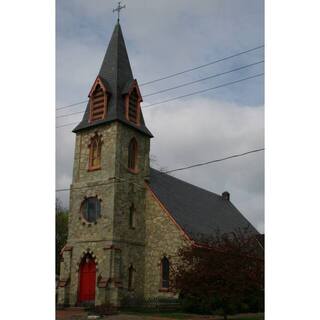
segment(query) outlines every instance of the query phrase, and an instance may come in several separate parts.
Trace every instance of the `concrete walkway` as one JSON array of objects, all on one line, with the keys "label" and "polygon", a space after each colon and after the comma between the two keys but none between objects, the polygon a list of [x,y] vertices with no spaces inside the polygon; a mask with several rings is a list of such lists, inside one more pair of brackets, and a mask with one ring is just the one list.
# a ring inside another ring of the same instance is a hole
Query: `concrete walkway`
[{"label": "concrete walkway", "polygon": [[[107,316],[98,318],[100,320],[175,320],[175,317],[169,317],[153,315],[147,315],[143,314],[141,315],[137,315],[121,313],[121,314]],[[72,309],[60,310],[56,311],[56,320],[89,320],[88,315],[89,314],[82,309],[78,309],[74,308]],[[195,315],[179,315],[179,319],[188,320],[220,320],[224,317],[217,316]],[[231,320],[233,319],[235,320],[241,317],[242,318],[251,319],[249,318],[257,319],[257,318],[258,314],[242,314],[240,315],[231,316],[227,317]],[[260,317],[258,319],[264,319],[263,314],[260,314]]]}]

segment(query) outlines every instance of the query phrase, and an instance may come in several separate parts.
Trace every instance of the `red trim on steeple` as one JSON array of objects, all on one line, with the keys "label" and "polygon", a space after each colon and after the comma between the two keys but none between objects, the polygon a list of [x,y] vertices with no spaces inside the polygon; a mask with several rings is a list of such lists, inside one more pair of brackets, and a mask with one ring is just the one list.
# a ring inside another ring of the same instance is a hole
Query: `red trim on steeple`
[{"label": "red trim on steeple", "polygon": [[97,85],[99,84],[102,88],[105,94],[108,90],[107,89],[103,82],[99,76],[97,76],[96,80],[94,82],[88,95],[89,99],[90,98]]},{"label": "red trim on steeple", "polygon": [[130,122],[132,122],[130,119],[129,116],[129,105],[130,95],[134,89],[136,90],[138,97],[136,113],[137,114],[136,118],[136,122],[133,122],[137,125],[140,126],[141,114],[141,105],[140,105],[143,100],[138,84],[136,79],[134,79],[128,90],[128,93],[125,94],[125,113],[126,119]]}]

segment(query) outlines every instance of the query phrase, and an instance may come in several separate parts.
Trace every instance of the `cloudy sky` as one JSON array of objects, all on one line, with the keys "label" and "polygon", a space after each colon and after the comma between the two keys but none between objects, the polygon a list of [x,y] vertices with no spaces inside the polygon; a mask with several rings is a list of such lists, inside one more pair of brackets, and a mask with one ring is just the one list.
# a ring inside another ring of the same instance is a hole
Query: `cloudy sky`
[{"label": "cloudy sky", "polygon": [[[151,0],[126,0],[126,9],[121,11],[121,23],[134,76],[141,83],[205,64],[264,44],[264,2],[260,0]],[[143,112],[147,126],[154,135],[151,144],[152,165],[157,168],[171,169],[264,147],[264,87],[263,76],[252,79],[197,95],[147,108]],[[116,16],[111,10],[117,5],[117,1],[89,0],[57,0],[56,63],[56,106],[60,107],[85,100],[98,72],[116,21]],[[227,190],[231,193],[231,200],[260,232],[264,232],[264,153],[260,152],[243,157],[189,170],[174,173],[175,176],[201,187],[217,193]],[[264,60],[264,49],[260,49],[163,81],[141,87],[142,96],[164,89]],[[144,98],[144,105],[191,93],[262,73],[265,65],[260,63],[253,66],[178,89]],[[57,188],[70,187],[75,137],[71,132],[74,125],[57,128],[56,137]],[[57,119],[57,126],[80,121],[82,114],[77,114]],[[85,104],[57,111],[57,116],[84,110]],[[61,192],[57,195],[68,207],[68,192]]]}]

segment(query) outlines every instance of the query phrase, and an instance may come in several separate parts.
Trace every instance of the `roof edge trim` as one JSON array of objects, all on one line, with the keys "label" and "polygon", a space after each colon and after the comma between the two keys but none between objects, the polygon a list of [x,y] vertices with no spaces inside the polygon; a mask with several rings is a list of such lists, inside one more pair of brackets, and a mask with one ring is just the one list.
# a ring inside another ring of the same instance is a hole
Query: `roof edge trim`
[{"label": "roof edge trim", "polygon": [[108,90],[100,76],[98,75],[95,80],[88,95],[89,99],[90,98],[94,90],[98,84],[100,84],[104,92],[106,93]]},{"label": "roof edge trim", "polygon": [[192,245],[196,244],[195,240],[192,239],[188,234],[176,221],[173,217],[172,215],[160,200],[153,191],[147,182],[145,182],[147,188],[150,192],[153,197],[157,202],[169,218],[179,230],[181,233],[191,244]]}]

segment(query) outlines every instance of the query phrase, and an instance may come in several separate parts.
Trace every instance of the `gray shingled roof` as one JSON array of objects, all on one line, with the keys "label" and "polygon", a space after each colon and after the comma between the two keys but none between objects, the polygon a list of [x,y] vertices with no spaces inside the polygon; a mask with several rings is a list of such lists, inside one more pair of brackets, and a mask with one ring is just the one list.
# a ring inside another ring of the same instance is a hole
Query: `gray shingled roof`
[{"label": "gray shingled roof", "polygon": [[88,123],[89,115],[89,103],[88,103],[82,120],[73,131],[74,132],[91,127],[111,122],[117,120],[130,126],[151,137],[152,135],[145,125],[143,116],[141,111],[140,122],[140,127],[126,120],[125,113],[125,108],[123,95],[128,89],[134,80],[124,40],[120,24],[118,22],[115,27],[98,75],[108,89],[109,99],[108,103],[107,118],[104,120],[99,120],[92,123]]},{"label": "gray shingled roof", "polygon": [[190,237],[195,240],[199,240],[204,236],[215,235],[216,231],[223,233],[229,233],[235,231],[240,228],[245,228],[254,234],[260,234],[230,201],[224,200],[221,196],[203,189],[151,168],[149,185],[151,189],[163,205],[171,214],[174,219]]}]

